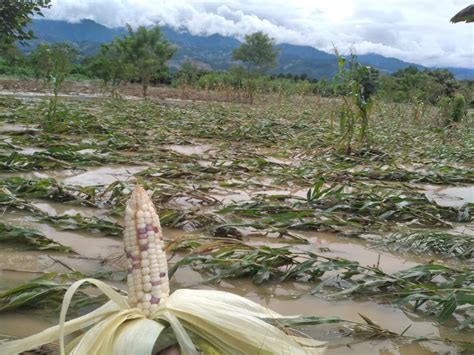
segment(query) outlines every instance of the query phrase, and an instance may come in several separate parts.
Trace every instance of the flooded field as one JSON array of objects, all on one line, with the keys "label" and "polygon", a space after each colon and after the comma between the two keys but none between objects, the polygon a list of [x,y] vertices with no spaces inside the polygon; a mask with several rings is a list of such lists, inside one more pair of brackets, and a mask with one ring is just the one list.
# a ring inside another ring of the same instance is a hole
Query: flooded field
[{"label": "flooded field", "polygon": [[[283,314],[322,318],[297,328],[317,339],[329,341],[328,354],[466,354],[473,350],[474,258],[474,188],[473,133],[469,128],[454,128],[449,139],[426,123],[409,120],[400,115],[401,106],[380,104],[374,112],[371,150],[361,146],[348,155],[336,151],[337,130],[332,119],[335,106],[332,100],[262,103],[256,105],[180,102],[81,100],[66,100],[60,104],[61,120],[51,127],[42,113],[47,99],[28,100],[28,95],[0,98],[0,338],[23,337],[58,323],[61,287],[85,275],[104,279],[126,291],[124,257],[122,239],[124,204],[136,183],[144,185],[158,208],[172,271],[171,288],[210,288],[239,294]],[[38,277],[48,277],[60,290],[32,289],[31,298],[1,294],[6,290],[23,285]],[[79,303],[85,300],[103,302],[95,290],[85,289],[74,311],[79,314],[91,306]]]}]

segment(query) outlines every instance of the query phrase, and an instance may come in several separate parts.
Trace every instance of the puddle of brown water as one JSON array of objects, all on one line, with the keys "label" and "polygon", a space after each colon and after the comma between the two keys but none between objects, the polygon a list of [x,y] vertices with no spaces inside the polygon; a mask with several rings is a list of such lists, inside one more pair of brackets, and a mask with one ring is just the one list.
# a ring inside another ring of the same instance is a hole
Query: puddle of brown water
[{"label": "puddle of brown water", "polygon": [[291,196],[303,198],[306,198],[308,189],[304,189],[296,188],[297,189],[285,190],[281,190],[273,189],[257,191],[252,192],[252,195],[261,195],[276,196],[280,195],[281,196]]},{"label": "puddle of brown water", "polygon": [[36,222],[30,217],[20,212],[3,214],[3,221],[13,225],[36,229],[44,233],[45,236],[63,245],[71,247],[74,251],[82,256],[93,258],[106,258],[112,254],[116,253],[121,254],[123,249],[121,238],[113,238],[101,237],[100,234],[95,234],[79,232],[61,231],[54,228],[46,224]]},{"label": "puddle of brown water", "polygon": [[437,203],[438,205],[446,207],[461,207],[467,203],[474,203],[474,186],[454,187],[439,187],[427,185],[429,186],[424,187],[428,190],[425,193],[427,198]]},{"label": "puddle of brown water", "polygon": [[146,169],[149,166],[105,166],[107,167],[91,168],[84,172],[64,178],[63,182],[67,184],[83,186],[102,185],[108,185],[118,181],[126,181],[132,179],[133,175]]},{"label": "puddle of brown water", "polygon": [[22,337],[25,337],[39,332],[49,327],[56,325],[58,322],[59,317],[45,314],[41,314],[38,311],[34,312],[30,311],[25,312],[2,312],[0,320],[0,336]]},{"label": "puddle of brown water", "polygon": [[85,170],[48,170],[46,171],[38,171],[18,172],[0,173],[0,178],[17,177],[21,177],[27,179],[44,179],[53,178],[58,181],[62,181],[67,178],[81,173]]},{"label": "puddle of brown water", "polygon": [[113,166],[108,166],[93,168],[70,170],[71,169],[57,170],[31,171],[27,172],[0,173],[0,177],[6,177],[17,176],[29,179],[38,179],[53,178],[60,182],[67,184],[82,186],[104,185],[108,185],[118,181],[125,181],[134,179],[133,175],[148,168],[150,166],[141,166],[133,165],[129,166],[117,165]]},{"label": "puddle of brown water", "polygon": [[76,203],[70,204],[66,202],[59,202],[39,200],[31,200],[31,204],[38,208],[43,212],[53,216],[62,215],[73,215],[80,214],[87,217],[97,217],[102,218],[107,216],[107,212],[106,210],[89,207],[78,205]]},{"label": "puddle of brown water", "polygon": [[[291,285],[284,285],[259,287],[247,281],[240,280],[215,287],[217,289],[239,294],[285,315],[326,316],[330,317],[337,316],[348,320],[361,321],[357,313],[362,313],[381,325],[398,332],[403,331],[408,325],[412,325],[406,334],[411,336],[430,335],[453,336],[449,330],[435,327],[431,322],[417,320],[409,317],[400,310],[393,307],[380,305],[367,301],[358,302],[350,301],[340,301],[334,302],[323,300],[314,296],[306,295],[294,300],[292,294],[295,288]],[[354,339],[342,336],[332,327],[318,326],[320,327],[307,327],[303,330],[318,340],[329,340],[329,348],[326,354],[400,354],[404,355],[448,353],[453,354],[458,353],[458,349],[453,345],[434,343],[424,343],[404,345],[400,346],[390,340],[368,340]],[[2,314],[2,322],[0,322],[0,334],[18,337],[24,337],[38,332],[50,326],[57,324],[58,315],[45,314],[40,312],[8,312]],[[456,339],[470,341],[469,335],[457,334]],[[186,280],[193,277],[190,275],[185,275]],[[199,288],[214,288],[207,286],[200,286]],[[346,344],[351,344],[349,349]]]},{"label": "puddle of brown water", "polygon": [[[310,251],[317,254],[331,258],[343,258],[358,262],[363,266],[379,266],[384,272],[391,273],[413,267],[421,263],[425,263],[433,260],[433,258],[411,255],[394,254],[369,247],[367,242],[361,239],[339,236],[334,233],[298,231],[293,232],[307,239],[311,243],[307,244],[295,244],[293,248]],[[258,237],[252,236],[246,239],[247,243],[253,245],[262,245],[274,247],[282,247],[288,245],[288,240],[280,239],[271,239],[264,237]]]},{"label": "puddle of brown water", "polygon": [[356,238],[352,238],[339,236],[333,233],[307,232],[300,233],[310,241],[310,246],[302,245],[302,247],[312,249],[315,253],[321,248],[329,250],[322,254],[329,257],[340,257],[359,262],[362,266],[372,266],[377,265],[384,271],[390,273],[413,267],[420,263],[428,263],[433,258],[411,255],[407,255],[395,254],[374,249],[368,246],[366,241]]},{"label": "puddle of brown water", "polygon": [[287,157],[277,156],[273,155],[275,154],[275,148],[271,147],[273,148],[257,148],[256,150],[257,154],[262,155],[262,156],[267,162],[280,165],[284,165],[288,166],[290,165],[294,165],[296,159],[292,159]]},{"label": "puddle of brown water", "polygon": [[7,123],[1,123],[0,126],[0,132],[39,132],[41,129],[36,125],[13,124]]},{"label": "puddle of brown water", "polygon": [[[410,324],[411,328],[404,334],[412,336],[441,336],[466,341],[470,340],[469,334],[457,333],[441,326],[437,328],[431,320],[408,314],[393,306],[378,304],[369,300],[342,300],[332,301],[308,294],[308,287],[304,285],[295,283],[288,283],[268,285],[257,285],[248,280],[227,280],[218,285],[209,286],[198,283],[203,281],[202,275],[187,268],[182,268],[174,276],[172,282],[172,288],[190,287],[195,288],[215,289],[235,293],[250,299],[284,315],[293,315],[331,317],[336,316],[346,320],[362,322],[359,313],[363,314],[382,326],[393,331],[400,333]],[[356,340],[342,336],[333,330],[329,332],[323,327],[306,327],[305,331],[315,338],[330,341],[327,354],[392,354],[388,350],[396,354],[410,355],[415,354],[436,354],[441,351],[455,354],[458,350],[455,345],[428,343],[414,344],[401,346],[390,340]],[[356,343],[350,349],[346,348],[346,343]]]},{"label": "puddle of brown water", "polygon": [[259,195],[276,196],[292,196],[300,198],[306,198],[307,192],[307,188],[277,189],[273,188],[261,189],[233,189],[215,188],[210,195],[215,198],[219,201],[224,205],[241,202],[248,201],[255,197]]},{"label": "puddle of brown water", "polygon": [[98,151],[95,149],[81,149],[83,150],[78,150],[77,153],[84,154],[94,154]]},{"label": "puddle of brown water", "polygon": [[215,189],[213,190],[214,192],[210,194],[211,196],[219,201],[223,204],[226,205],[239,202],[250,200],[251,197],[250,194],[245,191],[236,189],[222,189],[218,188],[220,189]]},{"label": "puddle of brown water", "polygon": [[455,232],[464,234],[470,236],[474,236],[474,224],[455,224],[454,222],[453,227],[453,231]]},{"label": "puddle of brown water", "polygon": [[207,144],[203,144],[201,145],[169,145],[165,146],[166,149],[185,155],[197,155],[210,154],[210,152],[215,148],[211,145]]},{"label": "puddle of brown water", "polygon": [[[50,252],[31,250],[21,250],[17,248],[3,245],[0,249],[0,278],[3,280],[3,276],[8,272],[12,270],[16,270],[26,273],[23,275],[28,275],[28,279],[32,278],[37,276],[30,276],[32,273],[41,271],[56,272],[65,272],[69,271],[65,267],[51,259],[48,255],[50,255],[54,258],[64,255],[64,254],[52,251]],[[0,286],[4,286],[3,281]]]},{"label": "puddle of brown water", "polygon": [[44,152],[45,150],[44,148],[28,147],[24,147],[26,148],[22,148],[17,152],[24,155],[32,155],[38,152]]}]

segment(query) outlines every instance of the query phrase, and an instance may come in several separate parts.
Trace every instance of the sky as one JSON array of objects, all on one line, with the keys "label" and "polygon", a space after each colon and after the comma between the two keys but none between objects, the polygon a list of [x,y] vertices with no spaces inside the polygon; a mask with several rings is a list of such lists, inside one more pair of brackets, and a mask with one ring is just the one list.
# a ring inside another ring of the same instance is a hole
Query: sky
[{"label": "sky", "polygon": [[374,53],[428,66],[452,66],[474,68],[474,23],[450,23],[449,19],[459,11],[470,4],[470,0],[308,0],[234,1],[147,0],[53,0],[51,9],[44,12],[45,18],[77,22],[84,18],[90,19],[109,27],[118,27],[128,23],[134,27],[141,25],[167,25],[177,29],[186,29],[196,35],[208,35],[216,33],[241,39],[247,34],[262,31],[270,35],[276,42],[310,46],[332,53],[334,46],[344,54],[352,50],[359,54]]}]

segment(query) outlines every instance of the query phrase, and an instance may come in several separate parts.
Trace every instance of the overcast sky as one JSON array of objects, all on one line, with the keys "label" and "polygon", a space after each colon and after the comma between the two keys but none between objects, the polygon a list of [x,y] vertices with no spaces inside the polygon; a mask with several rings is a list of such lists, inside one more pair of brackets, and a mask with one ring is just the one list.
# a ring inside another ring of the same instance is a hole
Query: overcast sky
[{"label": "overcast sky", "polygon": [[44,13],[46,18],[76,22],[86,17],[109,27],[123,26],[126,22],[133,26],[158,24],[187,29],[193,34],[218,34],[241,38],[245,35],[260,30],[269,34],[278,43],[288,43],[312,46],[331,53],[334,44],[341,52],[346,52],[353,48],[360,54],[372,52],[430,66],[456,66],[474,68],[474,24],[459,23],[451,24],[448,20],[460,10],[470,4],[469,0],[325,0],[307,0],[235,1],[151,0],[53,0],[53,7]]}]

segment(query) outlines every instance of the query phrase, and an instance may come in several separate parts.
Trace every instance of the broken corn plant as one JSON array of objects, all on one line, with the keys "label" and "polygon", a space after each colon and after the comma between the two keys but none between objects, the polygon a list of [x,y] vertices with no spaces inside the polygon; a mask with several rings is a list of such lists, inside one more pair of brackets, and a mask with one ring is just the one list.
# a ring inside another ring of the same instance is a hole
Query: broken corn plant
[{"label": "broken corn plant", "polygon": [[[126,207],[124,241],[128,265],[127,283],[129,290],[128,298],[119,294],[104,282],[89,277],[73,283],[64,296],[58,325],[27,338],[0,344],[0,354],[14,354],[38,347],[44,344],[59,340],[61,354],[151,354],[177,342],[182,354],[198,354],[198,349],[206,354],[320,354],[324,352],[326,343],[303,337],[290,335],[270,323],[279,324],[279,320],[291,319],[239,296],[222,291],[181,289],[169,294],[168,272],[160,223],[151,199],[141,187],[136,187]],[[85,282],[95,285],[111,300],[105,305],[81,317],[66,321],[66,315],[74,294]],[[66,335],[76,336],[66,346],[64,339]],[[77,330],[87,330],[78,335]]]}]

